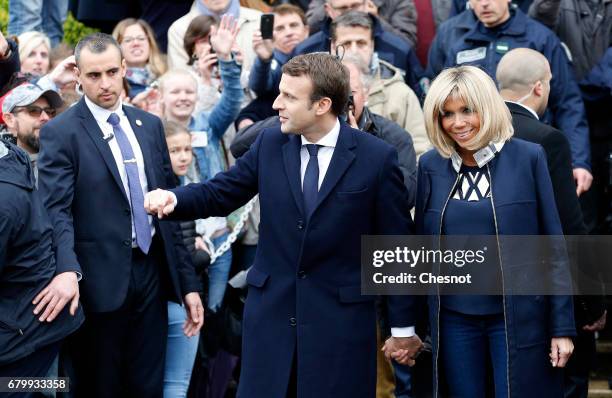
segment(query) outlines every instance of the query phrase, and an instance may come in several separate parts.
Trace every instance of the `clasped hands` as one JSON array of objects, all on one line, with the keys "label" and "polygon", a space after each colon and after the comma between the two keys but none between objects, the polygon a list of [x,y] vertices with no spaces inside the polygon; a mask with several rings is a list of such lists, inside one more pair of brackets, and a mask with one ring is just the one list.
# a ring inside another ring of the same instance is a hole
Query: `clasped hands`
[{"label": "clasped hands", "polygon": [[144,207],[147,212],[152,215],[157,215],[158,218],[161,219],[166,216],[173,212],[176,204],[175,201],[176,198],[174,194],[169,191],[160,189],[156,189],[147,193],[146,194],[144,200]]},{"label": "clasped hands", "polygon": [[423,344],[420,338],[416,335],[409,337],[390,337],[386,340],[382,350],[388,360],[394,359],[398,363],[404,365],[413,366],[418,355],[423,348]]}]

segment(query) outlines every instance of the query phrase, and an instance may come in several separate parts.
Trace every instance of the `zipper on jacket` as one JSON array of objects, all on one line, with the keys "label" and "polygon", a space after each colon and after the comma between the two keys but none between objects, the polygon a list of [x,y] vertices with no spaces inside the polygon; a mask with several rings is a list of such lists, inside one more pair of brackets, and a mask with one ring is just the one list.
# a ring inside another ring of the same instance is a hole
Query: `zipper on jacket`
[{"label": "zipper on jacket", "polygon": [[[436,379],[434,389],[434,397],[439,397],[439,393],[438,389],[439,383],[438,360],[440,348],[440,322],[441,300],[440,293],[439,284],[436,284],[437,290],[438,305],[436,317],[437,321],[437,334],[436,338],[437,342],[437,348],[435,358],[435,364],[434,366]],[[456,187],[460,177],[460,173],[457,173],[457,176],[447,197],[441,212],[439,228],[439,247],[441,246],[442,226],[444,214],[449,201]]]},{"label": "zipper on jacket", "polygon": [[2,321],[0,321],[0,325],[4,327],[6,329],[8,329],[15,332],[19,332],[20,336],[24,334],[22,329],[20,328],[15,327],[11,326],[6,323]]},{"label": "zipper on jacket", "polygon": [[499,240],[499,232],[498,225],[495,208],[493,190],[493,184],[490,171],[489,165],[487,163],[487,173],[489,178],[489,182],[491,198],[491,204],[493,212],[495,228],[497,246],[499,263],[501,275],[502,283],[502,294],[504,318],[505,330],[506,350],[507,390],[507,394],[508,398],[511,398],[510,391],[510,378],[509,355],[510,355],[508,337],[508,327],[506,309],[506,300],[504,276],[502,263],[501,250],[501,246]]}]

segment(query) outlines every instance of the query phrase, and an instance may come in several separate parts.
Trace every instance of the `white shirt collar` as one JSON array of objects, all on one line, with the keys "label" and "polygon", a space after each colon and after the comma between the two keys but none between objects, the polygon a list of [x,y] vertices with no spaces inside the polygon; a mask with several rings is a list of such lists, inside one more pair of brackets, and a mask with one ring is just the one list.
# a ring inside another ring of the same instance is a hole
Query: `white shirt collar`
[{"label": "white shirt collar", "polygon": [[118,102],[118,106],[114,109],[116,110],[111,110],[103,108],[96,104],[92,101],[85,95],[85,102],[87,106],[98,123],[99,124],[108,123],[108,118],[111,113],[116,113],[120,118],[124,116],[121,98]]},{"label": "white shirt collar", "polygon": [[[484,166],[494,158],[496,154],[500,152],[505,143],[506,142],[495,142],[491,141],[487,146],[481,149],[474,153],[474,158],[476,161],[479,168]],[[451,157],[452,165],[457,173],[459,172],[462,164],[462,160],[460,156],[457,152],[452,152]]]},{"label": "white shirt collar", "polygon": [[316,144],[322,146],[328,147],[335,148],[339,135],[340,127],[340,123],[338,119],[336,119],[336,122],[333,128],[316,143],[309,142],[302,134],[301,137],[301,141],[302,145],[312,144]]},{"label": "white shirt collar", "polygon": [[539,117],[535,111],[529,107],[521,103],[513,101],[507,100],[505,101],[511,103],[512,103],[520,106],[528,111],[538,120],[539,120]]}]

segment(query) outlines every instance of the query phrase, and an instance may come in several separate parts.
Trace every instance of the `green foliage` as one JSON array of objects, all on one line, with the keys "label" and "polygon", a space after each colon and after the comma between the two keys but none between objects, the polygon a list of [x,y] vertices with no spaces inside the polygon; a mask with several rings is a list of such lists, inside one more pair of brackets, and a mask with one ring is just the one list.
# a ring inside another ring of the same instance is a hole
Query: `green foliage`
[{"label": "green foliage", "polygon": [[70,12],[64,24],[64,36],[63,41],[73,47],[77,44],[79,40],[86,36],[99,30],[85,26],[82,22],[77,21]]},{"label": "green foliage", "polygon": [[0,0],[0,26],[3,34],[5,35],[7,34],[8,18],[8,0]]},{"label": "green foliage", "polygon": [[[87,35],[97,31],[98,30],[86,26],[75,19],[71,12],[69,13],[64,25],[64,37],[63,41],[71,46],[75,46],[79,40]],[[0,0],[0,26],[3,34],[7,36],[8,16],[8,0]]]}]

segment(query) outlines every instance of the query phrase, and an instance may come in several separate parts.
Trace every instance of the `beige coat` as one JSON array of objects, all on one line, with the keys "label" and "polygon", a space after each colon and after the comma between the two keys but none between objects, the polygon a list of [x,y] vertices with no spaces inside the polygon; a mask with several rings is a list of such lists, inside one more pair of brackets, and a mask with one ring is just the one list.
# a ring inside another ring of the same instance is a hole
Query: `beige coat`
[{"label": "beige coat", "polygon": [[[199,15],[195,2],[188,13],[174,22],[170,27],[168,31],[168,63],[169,69],[187,67],[188,55],[184,49],[183,42],[184,36],[191,21]],[[256,10],[240,7],[239,26],[239,31],[236,41],[244,55],[243,68],[243,73],[250,70],[255,57],[255,54],[252,45],[252,39],[254,31],[259,29],[261,12]]]},{"label": "beige coat", "polygon": [[[405,82],[400,70],[385,61],[379,60],[381,65],[375,75],[369,91],[368,108],[373,112],[383,116],[395,122],[409,132],[412,138],[417,158],[422,154],[432,147],[427,136],[424,120],[424,116],[418,99],[414,92]],[[381,69],[384,68],[393,73],[392,77],[385,79],[381,79]]]}]

